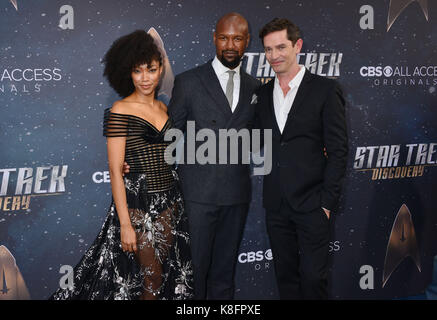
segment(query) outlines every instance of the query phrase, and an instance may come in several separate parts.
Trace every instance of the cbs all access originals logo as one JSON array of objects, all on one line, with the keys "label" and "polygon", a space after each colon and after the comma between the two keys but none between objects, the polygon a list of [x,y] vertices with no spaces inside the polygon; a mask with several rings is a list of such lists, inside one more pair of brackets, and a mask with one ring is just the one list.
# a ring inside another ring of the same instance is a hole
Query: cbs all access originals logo
[{"label": "cbs all access originals logo", "polygon": [[397,179],[421,177],[425,172],[425,166],[437,166],[437,143],[414,143],[416,144],[396,145],[369,146],[357,147],[353,167],[356,171],[372,171],[371,180]]},{"label": "cbs all access originals logo", "polygon": [[[266,270],[273,266],[271,263],[274,257],[271,249],[264,250],[266,251],[261,250],[254,252],[256,251],[243,252],[238,255],[238,262],[241,264],[253,264],[254,269],[257,271],[262,269]],[[341,243],[339,240],[329,241],[329,253],[333,253],[337,252],[341,250]]]},{"label": "cbs all access originals logo", "polygon": [[377,65],[375,66],[362,66],[359,71],[361,77],[369,79],[373,84],[375,86],[433,86],[429,89],[435,92],[435,87],[437,84],[437,66],[409,66],[403,65],[401,66],[397,65],[393,66],[387,65]]},{"label": "cbs all access originals logo", "polygon": [[110,174],[109,171],[97,171],[92,174],[92,178],[93,182],[97,184],[104,183],[109,183],[111,182],[110,178]]},{"label": "cbs all access originals logo", "polygon": [[238,256],[238,262],[241,264],[254,264],[254,269],[257,271],[262,269],[266,270],[273,266],[269,263],[273,260],[272,250],[271,249],[267,249],[267,250],[252,251],[240,253]]},{"label": "cbs all access originals logo", "polygon": [[[0,66],[0,94],[36,94],[40,93],[43,87],[57,82],[62,80],[62,69],[55,67],[46,65],[37,67],[25,65],[19,66]],[[72,6],[68,5],[62,5],[59,9],[59,15],[53,16],[52,19],[59,20],[58,27],[62,30],[70,30],[74,29],[74,10]],[[10,0],[10,3],[20,15],[19,5],[17,0]],[[10,56],[13,62],[17,60],[16,56],[12,53]],[[11,50],[11,46],[5,48],[5,52],[7,53]],[[33,53],[28,53],[27,58],[31,57]],[[23,7],[26,7],[26,2],[23,2]],[[47,15],[46,13],[42,13],[43,17]]]},{"label": "cbs all access originals logo", "polygon": [[59,195],[65,193],[65,179],[67,175],[68,165],[57,165],[55,166],[50,166],[31,168],[27,167],[21,168],[14,168],[0,169],[0,212],[7,213],[13,211],[30,211],[30,206],[31,198],[37,196]]},{"label": "cbs all access originals logo", "polygon": [[[340,66],[342,61],[343,53],[316,53],[312,52],[310,53],[301,53],[297,55],[297,63],[304,65],[311,73],[332,78],[336,78],[340,76]],[[276,75],[266,59],[264,52],[246,52],[245,55],[247,58],[243,60],[243,67],[247,73],[255,77],[263,83],[270,81]]]},{"label": "cbs all access originals logo", "polygon": [[60,81],[62,80],[61,69],[52,67],[30,68],[23,67],[5,68],[0,68],[0,94],[5,94],[10,93],[14,94],[23,93],[40,93],[42,87],[48,84]]}]

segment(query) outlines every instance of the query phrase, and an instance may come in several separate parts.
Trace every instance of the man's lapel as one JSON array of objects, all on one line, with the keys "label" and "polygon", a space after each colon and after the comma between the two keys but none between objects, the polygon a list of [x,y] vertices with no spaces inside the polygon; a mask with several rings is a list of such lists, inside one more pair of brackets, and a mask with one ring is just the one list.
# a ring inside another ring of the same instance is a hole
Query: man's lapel
[{"label": "man's lapel", "polygon": [[219,108],[221,110],[225,113],[228,118],[232,115],[232,112],[227,99],[223,91],[218,78],[211,64],[212,60],[209,60],[200,70],[199,75],[206,90]]},{"label": "man's lapel", "polygon": [[267,83],[268,88],[267,93],[268,91],[268,95],[269,113],[271,117],[272,129],[273,137],[277,137],[279,140],[281,136],[281,134],[276,118],[274,107],[273,91],[274,89],[274,78]]},{"label": "man's lapel", "polygon": [[233,113],[233,115],[237,114],[242,108],[244,104],[244,102],[251,98],[249,97],[248,96],[249,92],[248,91],[248,76],[240,67],[240,89],[238,102],[235,109]]},{"label": "man's lapel", "polygon": [[301,83],[298,89],[296,96],[289,112],[282,134],[283,136],[284,134],[290,126],[290,122],[292,122],[298,110],[302,107],[304,99],[310,91],[311,86],[310,83],[313,77],[311,73],[307,70],[305,70],[305,73]]}]

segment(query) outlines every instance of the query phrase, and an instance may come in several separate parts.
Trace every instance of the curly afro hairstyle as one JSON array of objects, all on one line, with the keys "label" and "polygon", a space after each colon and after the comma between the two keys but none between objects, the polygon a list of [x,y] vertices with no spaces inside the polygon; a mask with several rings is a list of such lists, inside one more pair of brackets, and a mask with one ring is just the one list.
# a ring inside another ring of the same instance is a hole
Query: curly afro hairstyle
[{"label": "curly afro hairstyle", "polygon": [[131,74],[133,69],[138,66],[144,64],[150,65],[154,61],[158,61],[161,66],[162,64],[162,56],[160,51],[154,42],[154,39],[146,32],[142,30],[137,30],[129,34],[121,37],[115,41],[105,55],[102,61],[105,65],[104,71],[103,75],[107,78],[111,87],[123,98],[128,96],[134,92],[135,88],[132,81]]}]

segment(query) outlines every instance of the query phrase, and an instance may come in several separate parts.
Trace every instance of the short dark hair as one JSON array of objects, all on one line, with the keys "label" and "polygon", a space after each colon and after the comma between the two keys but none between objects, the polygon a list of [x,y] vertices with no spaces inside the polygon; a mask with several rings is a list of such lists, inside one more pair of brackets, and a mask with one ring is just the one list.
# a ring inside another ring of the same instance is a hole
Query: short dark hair
[{"label": "short dark hair", "polygon": [[154,41],[153,37],[143,30],[137,30],[129,34],[121,37],[113,42],[111,46],[104,56],[102,61],[105,65],[104,71],[103,75],[107,78],[110,85],[122,98],[126,97],[133,93],[135,89],[131,77],[131,73],[135,67],[144,64],[150,65],[154,61],[158,61],[161,66],[162,64],[162,56],[157,46]]},{"label": "short dark hair", "polygon": [[275,18],[269,22],[261,28],[259,32],[259,36],[263,43],[264,37],[270,33],[278,31],[287,30],[287,38],[291,41],[294,46],[298,39],[302,38],[300,29],[292,22],[287,19],[283,18]]}]

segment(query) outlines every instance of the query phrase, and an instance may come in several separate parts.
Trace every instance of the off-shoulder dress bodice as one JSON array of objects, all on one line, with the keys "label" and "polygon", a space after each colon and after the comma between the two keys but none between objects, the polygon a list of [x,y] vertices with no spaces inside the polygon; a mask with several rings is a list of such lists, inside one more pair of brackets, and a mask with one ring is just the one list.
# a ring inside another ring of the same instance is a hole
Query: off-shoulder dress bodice
[{"label": "off-shoulder dress bodice", "polygon": [[104,114],[103,131],[103,135],[107,137],[126,137],[125,156],[125,161],[129,164],[131,173],[144,173],[146,177],[147,187],[147,192],[156,192],[168,190],[174,185],[174,177],[172,173],[172,166],[165,161],[165,154],[167,146],[172,143],[164,140],[165,132],[172,127],[172,123],[169,117],[161,130],[159,130],[146,120],[138,116],[111,112],[111,108],[106,108]]}]

